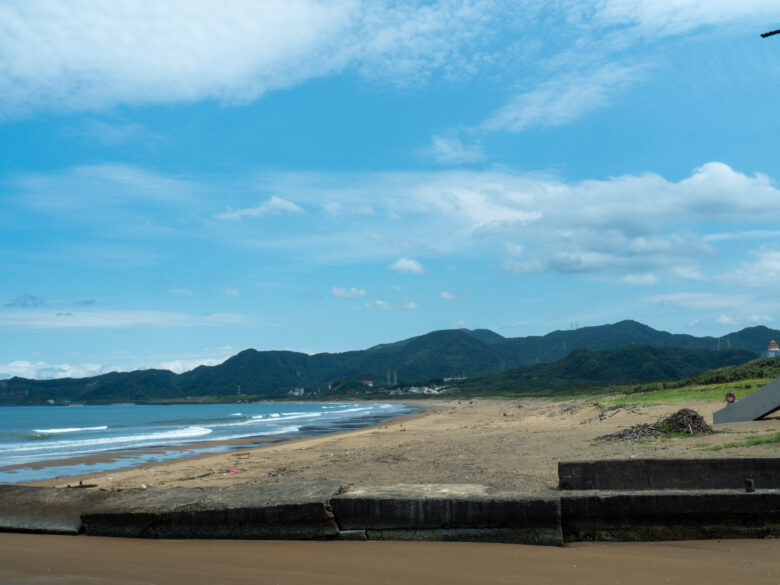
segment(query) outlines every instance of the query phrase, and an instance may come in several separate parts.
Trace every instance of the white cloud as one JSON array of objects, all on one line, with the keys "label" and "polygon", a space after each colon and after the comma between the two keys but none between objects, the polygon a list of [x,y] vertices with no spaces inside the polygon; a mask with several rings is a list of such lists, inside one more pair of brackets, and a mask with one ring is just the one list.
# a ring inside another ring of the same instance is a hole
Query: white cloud
[{"label": "white cloud", "polygon": [[719,310],[739,308],[749,306],[752,302],[750,295],[740,294],[726,294],[702,292],[686,292],[684,293],[673,293],[646,297],[647,301],[657,305],[680,307],[690,309]]},{"label": "white cloud", "polygon": [[236,314],[220,313],[205,315],[199,315],[149,310],[114,310],[110,309],[61,312],[34,309],[21,311],[0,311],[0,327],[12,329],[90,328],[111,328],[143,326],[148,327],[178,327],[232,325],[251,325],[255,323],[251,318]]},{"label": "white cloud", "polygon": [[404,257],[399,259],[392,263],[389,267],[392,270],[404,272],[410,272],[416,274],[420,274],[424,272],[422,265],[417,261],[413,259]]},{"label": "white cloud", "polygon": [[386,311],[395,310],[416,310],[420,308],[418,304],[412,301],[406,301],[398,305],[381,300],[377,300],[373,303],[366,303],[365,307],[370,309],[373,308]]},{"label": "white cloud", "polygon": [[740,324],[737,319],[730,315],[722,314],[717,318],[716,322],[718,325],[731,326],[736,326]]},{"label": "white cloud", "polygon": [[216,4],[207,0],[171,0],[163,3],[150,0],[117,0],[107,3],[79,0],[69,2],[66,9],[54,0],[27,0],[22,3],[0,4],[0,115],[12,115],[32,109],[48,107],[69,110],[103,108],[118,104],[187,102],[212,98],[227,103],[247,103],[270,91],[287,88],[311,79],[348,71],[395,83],[418,83],[438,70],[447,75],[475,69],[483,55],[460,50],[468,46],[482,44],[490,35],[491,0],[443,0],[436,2],[410,1],[399,3],[362,0],[266,0],[259,2],[236,0]]},{"label": "white cloud", "polygon": [[423,153],[433,158],[436,162],[444,164],[455,164],[479,162],[485,158],[481,150],[481,145],[477,143],[469,145],[465,145],[457,135],[434,135],[431,139],[431,145],[427,148],[423,150]]},{"label": "white cloud", "polygon": [[757,287],[770,286],[775,287],[780,286],[780,248],[773,246],[764,246],[751,252],[752,256],[756,259],[748,262],[743,262],[739,268],[732,273],[724,275],[724,279],[728,282],[737,282],[751,286]]},{"label": "white cloud", "polygon": [[757,19],[780,17],[780,6],[773,0],[747,0],[736,2],[729,0],[662,0],[650,2],[643,0],[606,0],[598,3],[594,17],[606,26],[631,25],[643,29],[645,33],[658,35],[677,34],[704,26],[721,24],[735,21],[752,19],[754,26]]},{"label": "white cloud", "polygon": [[362,297],[366,295],[366,290],[353,287],[349,289],[341,288],[342,287],[333,286],[331,289],[333,296],[337,298],[357,298]]},{"label": "white cloud", "polygon": [[216,218],[226,220],[239,220],[245,217],[259,217],[284,211],[294,213],[304,213],[304,209],[295,203],[273,195],[270,199],[256,207],[238,210],[229,209],[218,214]]},{"label": "white cloud", "polygon": [[227,296],[239,296],[239,292],[237,288],[220,288],[219,290],[225,294]]},{"label": "white cloud", "polygon": [[168,290],[169,294],[180,295],[192,295],[192,293],[189,289],[181,288],[179,289],[172,289]]},{"label": "white cloud", "polygon": [[569,123],[609,104],[612,99],[642,78],[642,69],[611,64],[594,71],[583,73],[578,71],[566,74],[556,74],[552,79],[536,86],[531,90],[517,95],[491,115],[480,127],[484,130],[497,131],[520,132],[532,127],[545,126],[558,126]]},{"label": "white cloud", "polygon": [[440,298],[449,301],[457,299],[454,295],[446,291],[442,291],[440,294]]},{"label": "white cloud", "polygon": [[658,283],[658,278],[653,274],[645,273],[633,274],[628,274],[622,277],[621,281],[627,284],[642,285],[650,285]]},{"label": "white cloud", "polygon": [[158,362],[142,362],[121,365],[115,364],[111,365],[90,363],[70,364],[65,363],[51,364],[42,361],[32,362],[21,360],[0,365],[0,379],[6,379],[16,376],[29,379],[45,380],[67,378],[80,378],[96,376],[112,372],[125,372],[148,369],[158,369],[169,370],[176,373],[182,373],[203,365],[208,366],[218,365],[226,360],[230,356],[226,356],[218,358],[210,357],[177,359]]}]

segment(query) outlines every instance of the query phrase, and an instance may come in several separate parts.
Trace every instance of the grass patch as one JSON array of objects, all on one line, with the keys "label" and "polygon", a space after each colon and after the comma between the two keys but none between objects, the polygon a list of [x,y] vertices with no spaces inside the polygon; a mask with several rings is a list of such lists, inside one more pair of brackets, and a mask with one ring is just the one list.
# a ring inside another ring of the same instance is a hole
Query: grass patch
[{"label": "grass patch", "polygon": [[749,447],[760,445],[764,445],[780,443],[780,431],[769,436],[759,437],[751,437],[744,440],[718,445],[707,446],[702,450],[715,451],[720,451],[724,449],[734,448]]}]

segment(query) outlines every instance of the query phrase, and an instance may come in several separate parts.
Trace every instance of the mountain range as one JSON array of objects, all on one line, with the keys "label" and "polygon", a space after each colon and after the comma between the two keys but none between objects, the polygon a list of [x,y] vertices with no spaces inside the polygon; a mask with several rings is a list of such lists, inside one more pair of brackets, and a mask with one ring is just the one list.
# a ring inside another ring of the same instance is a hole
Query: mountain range
[{"label": "mountain range", "polygon": [[[507,338],[487,329],[461,329],[436,331],[419,336],[362,350],[311,355],[289,351],[261,351],[247,349],[215,366],[202,366],[181,374],[163,370],[143,370],[76,379],[32,380],[17,377],[0,381],[0,404],[40,404],[48,402],[98,402],[174,400],[207,396],[249,395],[254,397],[277,398],[285,396],[292,388],[325,389],[330,381],[373,380],[377,386],[389,380],[404,384],[449,376],[487,376],[526,366],[532,369],[519,375],[523,380],[574,379],[565,372],[577,360],[593,361],[593,353],[626,348],[621,354],[609,358],[606,354],[597,359],[623,361],[623,370],[634,359],[633,371],[645,372],[628,379],[651,380],[653,375],[685,377],[721,363],[744,363],[765,349],[770,339],[780,339],[780,331],[760,326],[752,327],[717,338],[668,333],[631,320],[613,324],[555,331],[543,336]],[[633,355],[626,346],[632,345],[683,350],[709,350],[699,356],[681,351],[656,355],[657,367],[649,368],[646,356]],[[687,364],[678,371],[663,371],[663,364],[679,363],[675,356]],[[617,383],[614,373],[602,376],[602,383]],[[606,368],[605,362],[600,366],[594,362],[593,369]],[[745,350],[739,354],[728,350]]]}]

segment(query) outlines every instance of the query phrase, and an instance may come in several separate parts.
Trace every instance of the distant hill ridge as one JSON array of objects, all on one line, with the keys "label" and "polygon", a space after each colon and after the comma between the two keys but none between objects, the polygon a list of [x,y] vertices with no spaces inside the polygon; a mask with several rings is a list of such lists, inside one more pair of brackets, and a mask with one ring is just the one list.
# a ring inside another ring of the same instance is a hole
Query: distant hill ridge
[{"label": "distant hill ridge", "polygon": [[[365,350],[310,355],[291,351],[270,351],[244,350],[217,366],[202,366],[179,375],[163,370],[147,370],[123,373],[111,373],[83,379],[30,380],[20,378],[0,381],[0,404],[40,404],[50,399],[89,402],[131,401],[139,402],[205,396],[235,395],[240,387],[242,394],[271,398],[285,396],[290,389],[301,386],[307,389],[325,388],[329,381],[370,379],[380,383],[397,375],[398,383],[409,383],[451,375],[484,376],[524,366],[551,364],[579,349],[595,352],[637,345],[695,350],[744,350],[756,354],[765,349],[770,339],[780,339],[780,331],[760,326],[752,327],[717,338],[668,333],[628,320],[612,324],[552,332],[542,336],[507,338],[486,329],[461,329],[436,331],[392,343],[378,345]],[[557,375],[565,379],[563,371],[549,369],[546,376]],[[582,357],[575,352],[570,361]],[[743,363],[753,354],[745,353]],[[704,368],[680,376],[695,374]]]}]

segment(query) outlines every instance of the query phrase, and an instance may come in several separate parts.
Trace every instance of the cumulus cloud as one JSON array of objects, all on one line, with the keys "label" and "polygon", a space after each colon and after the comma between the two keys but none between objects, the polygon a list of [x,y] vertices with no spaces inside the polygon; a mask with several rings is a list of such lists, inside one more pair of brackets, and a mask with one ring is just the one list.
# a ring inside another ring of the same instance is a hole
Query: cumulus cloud
[{"label": "cumulus cloud", "polygon": [[304,209],[295,203],[273,195],[270,199],[256,207],[238,210],[234,210],[230,209],[217,215],[217,219],[232,220],[239,220],[245,217],[258,217],[278,213],[284,211],[294,213],[304,213]]},{"label": "cumulus cloud", "polygon": [[44,304],[44,300],[38,296],[28,293],[23,293],[10,302],[5,304],[5,307],[36,307]]},{"label": "cumulus cloud", "polygon": [[403,257],[390,264],[389,269],[402,272],[408,272],[416,274],[420,274],[424,272],[422,265],[414,259]]},{"label": "cumulus cloud", "polygon": [[454,295],[446,291],[442,291],[440,294],[440,298],[449,301],[457,299]]},{"label": "cumulus cloud", "polygon": [[347,289],[335,286],[331,288],[332,295],[337,298],[357,298],[362,297],[366,295],[366,290],[354,287]]},{"label": "cumulus cloud", "polygon": [[0,112],[10,116],[30,109],[47,107],[76,110],[103,108],[117,104],[138,104],[215,99],[227,103],[247,103],[270,91],[290,87],[310,79],[348,71],[394,83],[419,82],[435,72],[467,71],[477,65],[481,57],[460,49],[482,42],[490,33],[492,0],[457,0],[392,2],[360,0],[266,0],[262,2],[232,0],[218,4],[205,0],[174,0],[167,2],[116,0],[109,3],[75,0],[66,7],[50,0],[29,0],[0,6]]},{"label": "cumulus cloud", "polygon": [[237,288],[220,288],[219,290],[224,294],[227,296],[239,296],[239,292]]}]

